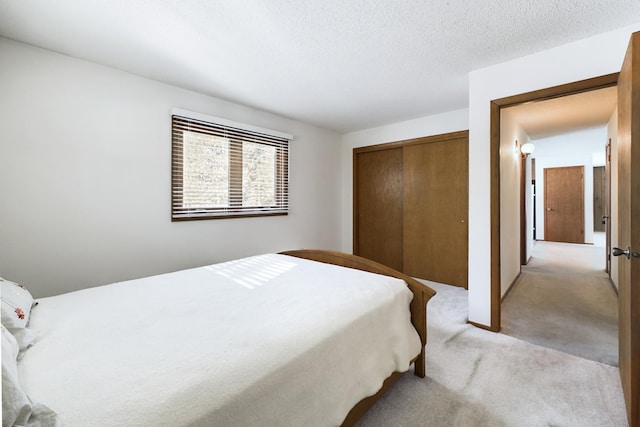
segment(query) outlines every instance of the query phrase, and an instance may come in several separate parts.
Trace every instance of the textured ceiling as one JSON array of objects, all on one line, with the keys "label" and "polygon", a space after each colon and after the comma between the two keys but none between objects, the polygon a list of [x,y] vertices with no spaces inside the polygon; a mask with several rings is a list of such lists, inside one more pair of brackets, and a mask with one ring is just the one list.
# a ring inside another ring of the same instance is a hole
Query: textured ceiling
[{"label": "textured ceiling", "polygon": [[604,89],[596,90],[548,100],[527,103],[507,108],[502,112],[508,114],[509,119],[518,123],[531,139],[534,140],[562,134],[577,130],[586,129],[605,125],[609,122],[617,104],[617,87],[612,87]]},{"label": "textured ceiling", "polygon": [[361,129],[468,107],[468,72],[640,21],[640,2],[636,0],[320,0],[108,0],[0,0],[0,35],[200,92],[342,132]]}]

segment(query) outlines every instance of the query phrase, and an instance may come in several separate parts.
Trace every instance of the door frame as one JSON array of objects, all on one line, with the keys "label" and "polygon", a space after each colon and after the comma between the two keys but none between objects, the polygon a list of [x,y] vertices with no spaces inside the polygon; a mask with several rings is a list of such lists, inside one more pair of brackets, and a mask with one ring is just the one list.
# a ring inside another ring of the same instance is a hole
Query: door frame
[{"label": "door frame", "polygon": [[528,102],[545,100],[616,86],[619,73],[616,72],[602,76],[525,93],[493,100],[490,103],[490,211],[491,223],[490,228],[491,244],[490,257],[491,281],[490,285],[491,295],[491,324],[487,329],[498,333],[501,328],[501,306],[500,253],[500,151],[501,109],[510,107]]},{"label": "door frame", "polygon": [[526,247],[527,221],[527,214],[526,207],[527,203],[526,198],[526,190],[527,182],[526,178],[527,160],[526,156],[521,156],[520,167],[520,265],[522,266],[528,263]]},{"label": "door frame", "polygon": [[[607,144],[605,150],[605,178],[606,182],[605,187],[605,252],[605,269],[611,281],[611,242],[612,239],[610,215],[611,217],[611,191],[612,187],[611,180],[611,138],[608,138]],[[613,286],[613,282],[611,282],[613,290],[618,294],[617,288]]]}]

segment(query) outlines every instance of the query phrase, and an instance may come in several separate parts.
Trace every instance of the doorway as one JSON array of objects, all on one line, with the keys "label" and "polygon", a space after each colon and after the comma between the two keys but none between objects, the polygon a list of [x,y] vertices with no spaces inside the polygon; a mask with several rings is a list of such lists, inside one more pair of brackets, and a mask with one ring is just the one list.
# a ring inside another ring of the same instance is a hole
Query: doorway
[{"label": "doorway", "polygon": [[500,307],[503,294],[501,283],[501,270],[500,266],[501,254],[501,173],[500,169],[501,159],[501,111],[506,108],[534,101],[548,100],[610,87],[616,86],[619,73],[614,73],[603,76],[509,97],[493,100],[490,105],[490,125],[491,129],[490,146],[490,167],[491,197],[490,201],[491,217],[491,319],[490,330],[497,332],[501,330],[501,311]]},{"label": "doorway", "polygon": [[[611,364],[617,363],[617,299],[605,270],[605,237],[593,231],[596,218],[593,208],[596,200],[594,168],[605,164],[605,147],[609,133],[617,131],[613,118],[617,96],[616,86],[570,96],[504,108],[501,113],[501,133],[503,149],[512,137],[534,146],[534,151],[519,162],[503,156],[501,166],[501,206],[510,202],[509,192],[516,192],[508,181],[514,181],[510,164],[521,164],[519,174],[522,179],[519,217],[526,226],[521,228],[521,266],[504,267],[516,263],[504,252],[514,251],[513,237],[508,227],[512,219],[501,219],[501,256],[503,277],[516,278],[507,295],[503,292],[501,328],[503,333],[537,344]],[[502,207],[502,215],[513,215],[517,212]],[[581,117],[577,120],[578,115],[591,115],[588,123]],[[556,123],[558,117],[565,118],[566,123]],[[508,270],[516,270],[509,277],[504,272]],[[539,231],[534,239],[534,229]]]}]

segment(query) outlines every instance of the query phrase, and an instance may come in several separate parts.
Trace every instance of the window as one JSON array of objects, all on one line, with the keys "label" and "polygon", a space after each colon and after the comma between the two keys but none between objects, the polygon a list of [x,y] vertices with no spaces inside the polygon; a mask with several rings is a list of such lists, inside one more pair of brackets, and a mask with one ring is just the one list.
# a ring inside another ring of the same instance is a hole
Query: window
[{"label": "window", "polygon": [[288,152],[291,136],[221,119],[204,117],[193,113],[188,116],[173,114],[172,119],[172,221],[201,219],[277,215],[286,215],[288,211]]}]

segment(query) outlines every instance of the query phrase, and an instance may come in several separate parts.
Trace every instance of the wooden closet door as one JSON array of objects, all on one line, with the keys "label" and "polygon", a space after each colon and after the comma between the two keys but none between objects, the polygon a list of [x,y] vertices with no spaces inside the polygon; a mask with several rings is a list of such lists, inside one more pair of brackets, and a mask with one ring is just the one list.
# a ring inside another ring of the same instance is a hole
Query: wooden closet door
[{"label": "wooden closet door", "polygon": [[467,288],[468,279],[468,136],[406,146],[403,150],[403,232],[404,273],[410,276]]},{"label": "wooden closet door", "polygon": [[401,148],[370,151],[354,151],[354,254],[379,262],[402,272],[403,264],[402,232],[403,226],[403,204],[402,200],[403,158]]}]

